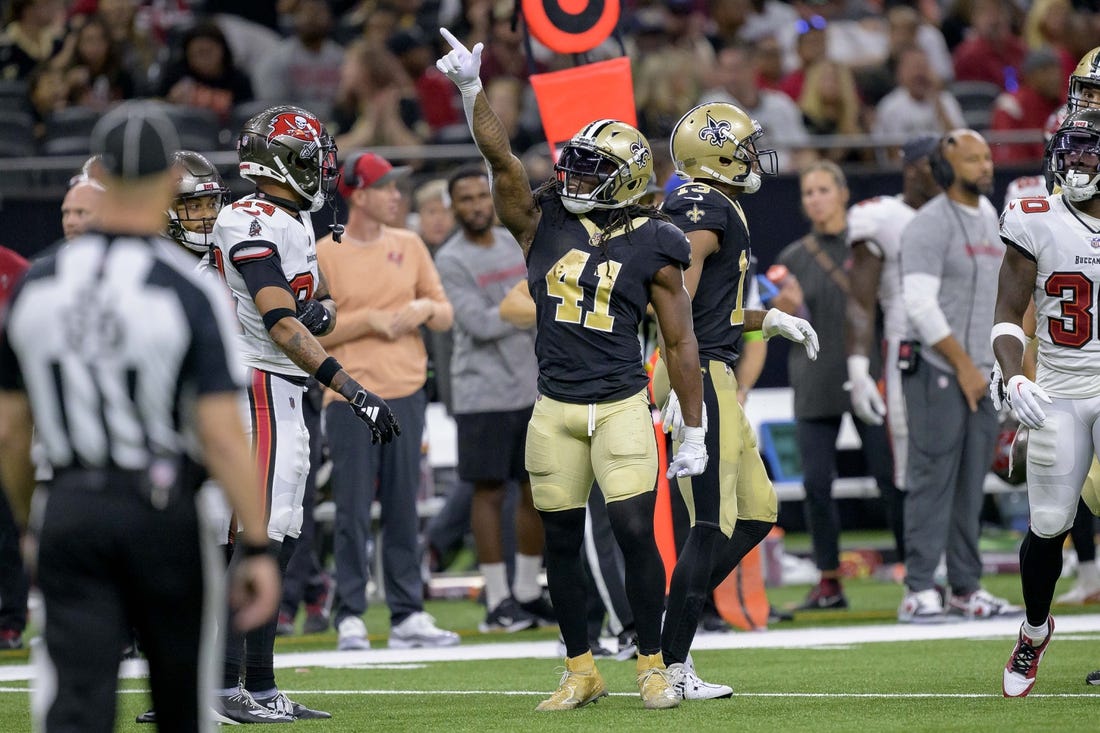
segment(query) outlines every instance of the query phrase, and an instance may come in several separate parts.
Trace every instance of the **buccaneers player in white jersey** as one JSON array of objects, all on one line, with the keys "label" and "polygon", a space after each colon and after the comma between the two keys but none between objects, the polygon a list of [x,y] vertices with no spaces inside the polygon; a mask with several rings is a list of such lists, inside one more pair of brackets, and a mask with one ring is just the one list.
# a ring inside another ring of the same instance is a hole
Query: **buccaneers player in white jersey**
[{"label": "buccaneers player in white jersey", "polygon": [[[1003,693],[1010,698],[1029,694],[1055,625],[1049,611],[1062,563],[1062,544],[1075,516],[1083,483],[1097,449],[1100,418],[1100,343],[1096,336],[1100,271],[1100,108],[1071,112],[1048,144],[1045,165],[1062,191],[1049,197],[1012,200],[1002,216],[1001,234],[1008,247],[1002,264],[992,338],[994,350],[1006,381],[1006,397],[1017,419],[1030,429],[1027,453],[1027,478],[1031,523],[1021,548],[1021,580],[1027,615],[1003,674]],[[1026,338],[1021,323],[1031,297],[1035,300],[1039,346],[1035,382],[1023,375],[1021,366]]]}]

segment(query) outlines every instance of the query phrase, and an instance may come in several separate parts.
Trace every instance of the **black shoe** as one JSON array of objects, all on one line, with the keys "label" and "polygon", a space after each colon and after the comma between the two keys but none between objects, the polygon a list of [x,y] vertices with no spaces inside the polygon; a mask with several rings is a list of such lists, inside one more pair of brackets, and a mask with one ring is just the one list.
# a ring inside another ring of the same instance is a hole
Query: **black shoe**
[{"label": "black shoe", "polygon": [[768,623],[776,623],[788,621],[792,621],[794,617],[793,614],[779,609],[772,605],[769,605],[769,610]]},{"label": "black shoe", "polygon": [[725,633],[730,631],[732,627],[719,615],[712,613],[703,612],[700,616],[697,629],[699,633]]},{"label": "black shoe", "polygon": [[311,709],[295,701],[290,700],[282,691],[270,698],[254,698],[256,703],[274,713],[288,715],[296,720],[315,719],[328,719],[333,716],[329,712]]},{"label": "black shoe", "polygon": [[601,644],[599,638],[595,639],[591,639],[589,642],[592,655],[596,658],[610,658],[615,656],[615,653]]},{"label": "black shoe", "polygon": [[136,723],[149,723],[156,724],[156,715],[155,710],[151,709],[141,714],[136,717]]},{"label": "black shoe", "polygon": [[625,661],[636,657],[638,649],[637,633],[632,629],[627,629],[618,635],[618,651],[615,656],[618,661]]},{"label": "black shoe", "polygon": [[797,606],[795,610],[803,611],[810,610],[847,609],[848,603],[838,581],[831,579],[823,579],[813,587],[801,605]]},{"label": "black shoe", "polygon": [[558,625],[556,615],[550,602],[545,595],[542,595],[530,601],[524,602],[519,602],[520,608],[535,618],[538,622],[539,626],[549,627]]},{"label": "black shoe", "polygon": [[259,704],[250,693],[242,688],[237,688],[233,695],[215,695],[215,711],[219,719],[223,717],[235,723],[279,723],[292,722],[296,719],[290,714],[278,712]]},{"label": "black shoe", "polygon": [[510,633],[538,627],[538,620],[532,615],[520,607],[513,598],[508,597],[488,613],[485,620],[479,626],[479,630],[483,633],[502,630]]}]

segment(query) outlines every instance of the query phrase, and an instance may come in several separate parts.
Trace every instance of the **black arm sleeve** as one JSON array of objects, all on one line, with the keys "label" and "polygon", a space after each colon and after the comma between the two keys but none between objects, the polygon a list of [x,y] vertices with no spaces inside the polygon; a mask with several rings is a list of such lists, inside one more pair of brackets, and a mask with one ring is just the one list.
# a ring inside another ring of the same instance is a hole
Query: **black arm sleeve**
[{"label": "black arm sleeve", "polygon": [[254,299],[259,291],[265,287],[281,287],[294,296],[282,268],[281,260],[277,252],[273,253],[265,257],[238,261],[234,263],[245,282],[250,294]]}]

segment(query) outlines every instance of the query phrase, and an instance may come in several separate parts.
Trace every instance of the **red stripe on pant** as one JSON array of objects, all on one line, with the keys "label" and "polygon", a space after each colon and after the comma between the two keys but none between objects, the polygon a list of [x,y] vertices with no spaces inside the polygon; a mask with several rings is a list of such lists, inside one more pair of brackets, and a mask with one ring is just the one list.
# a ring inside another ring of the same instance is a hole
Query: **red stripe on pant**
[{"label": "red stripe on pant", "polygon": [[265,522],[269,519],[271,499],[275,472],[276,444],[276,429],[275,412],[271,387],[271,375],[261,370],[254,370],[249,388],[250,409],[253,433],[253,449],[262,489],[261,499],[263,503]]}]

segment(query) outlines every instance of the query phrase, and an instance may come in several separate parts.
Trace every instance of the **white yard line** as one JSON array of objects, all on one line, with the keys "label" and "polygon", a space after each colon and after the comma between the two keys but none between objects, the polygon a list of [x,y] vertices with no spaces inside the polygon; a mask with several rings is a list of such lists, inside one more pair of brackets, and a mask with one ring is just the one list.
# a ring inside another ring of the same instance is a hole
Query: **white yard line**
[{"label": "white yard line", "polygon": [[[1002,639],[1008,642],[1016,636],[1020,622],[1019,618],[983,621],[966,621],[929,625],[882,624],[840,627],[829,627],[697,635],[692,650],[843,647],[864,643],[956,639]],[[519,633],[499,642],[462,644],[455,647],[405,650],[382,648],[360,651],[319,651],[276,654],[275,668],[322,667],[369,667],[433,662],[531,658],[559,658],[557,641],[523,641]],[[1062,615],[1057,622],[1056,637],[1073,633],[1100,632],[1100,614]],[[26,681],[32,678],[30,665],[0,665],[0,682]],[[120,670],[120,678],[140,678],[148,676],[145,660],[126,660]],[[835,693],[820,696],[852,697],[856,694]],[[898,695],[902,697],[920,697],[915,693]],[[432,694],[468,694],[463,691]],[[403,694],[376,691],[369,694]],[[745,696],[760,696],[746,692]]]}]

